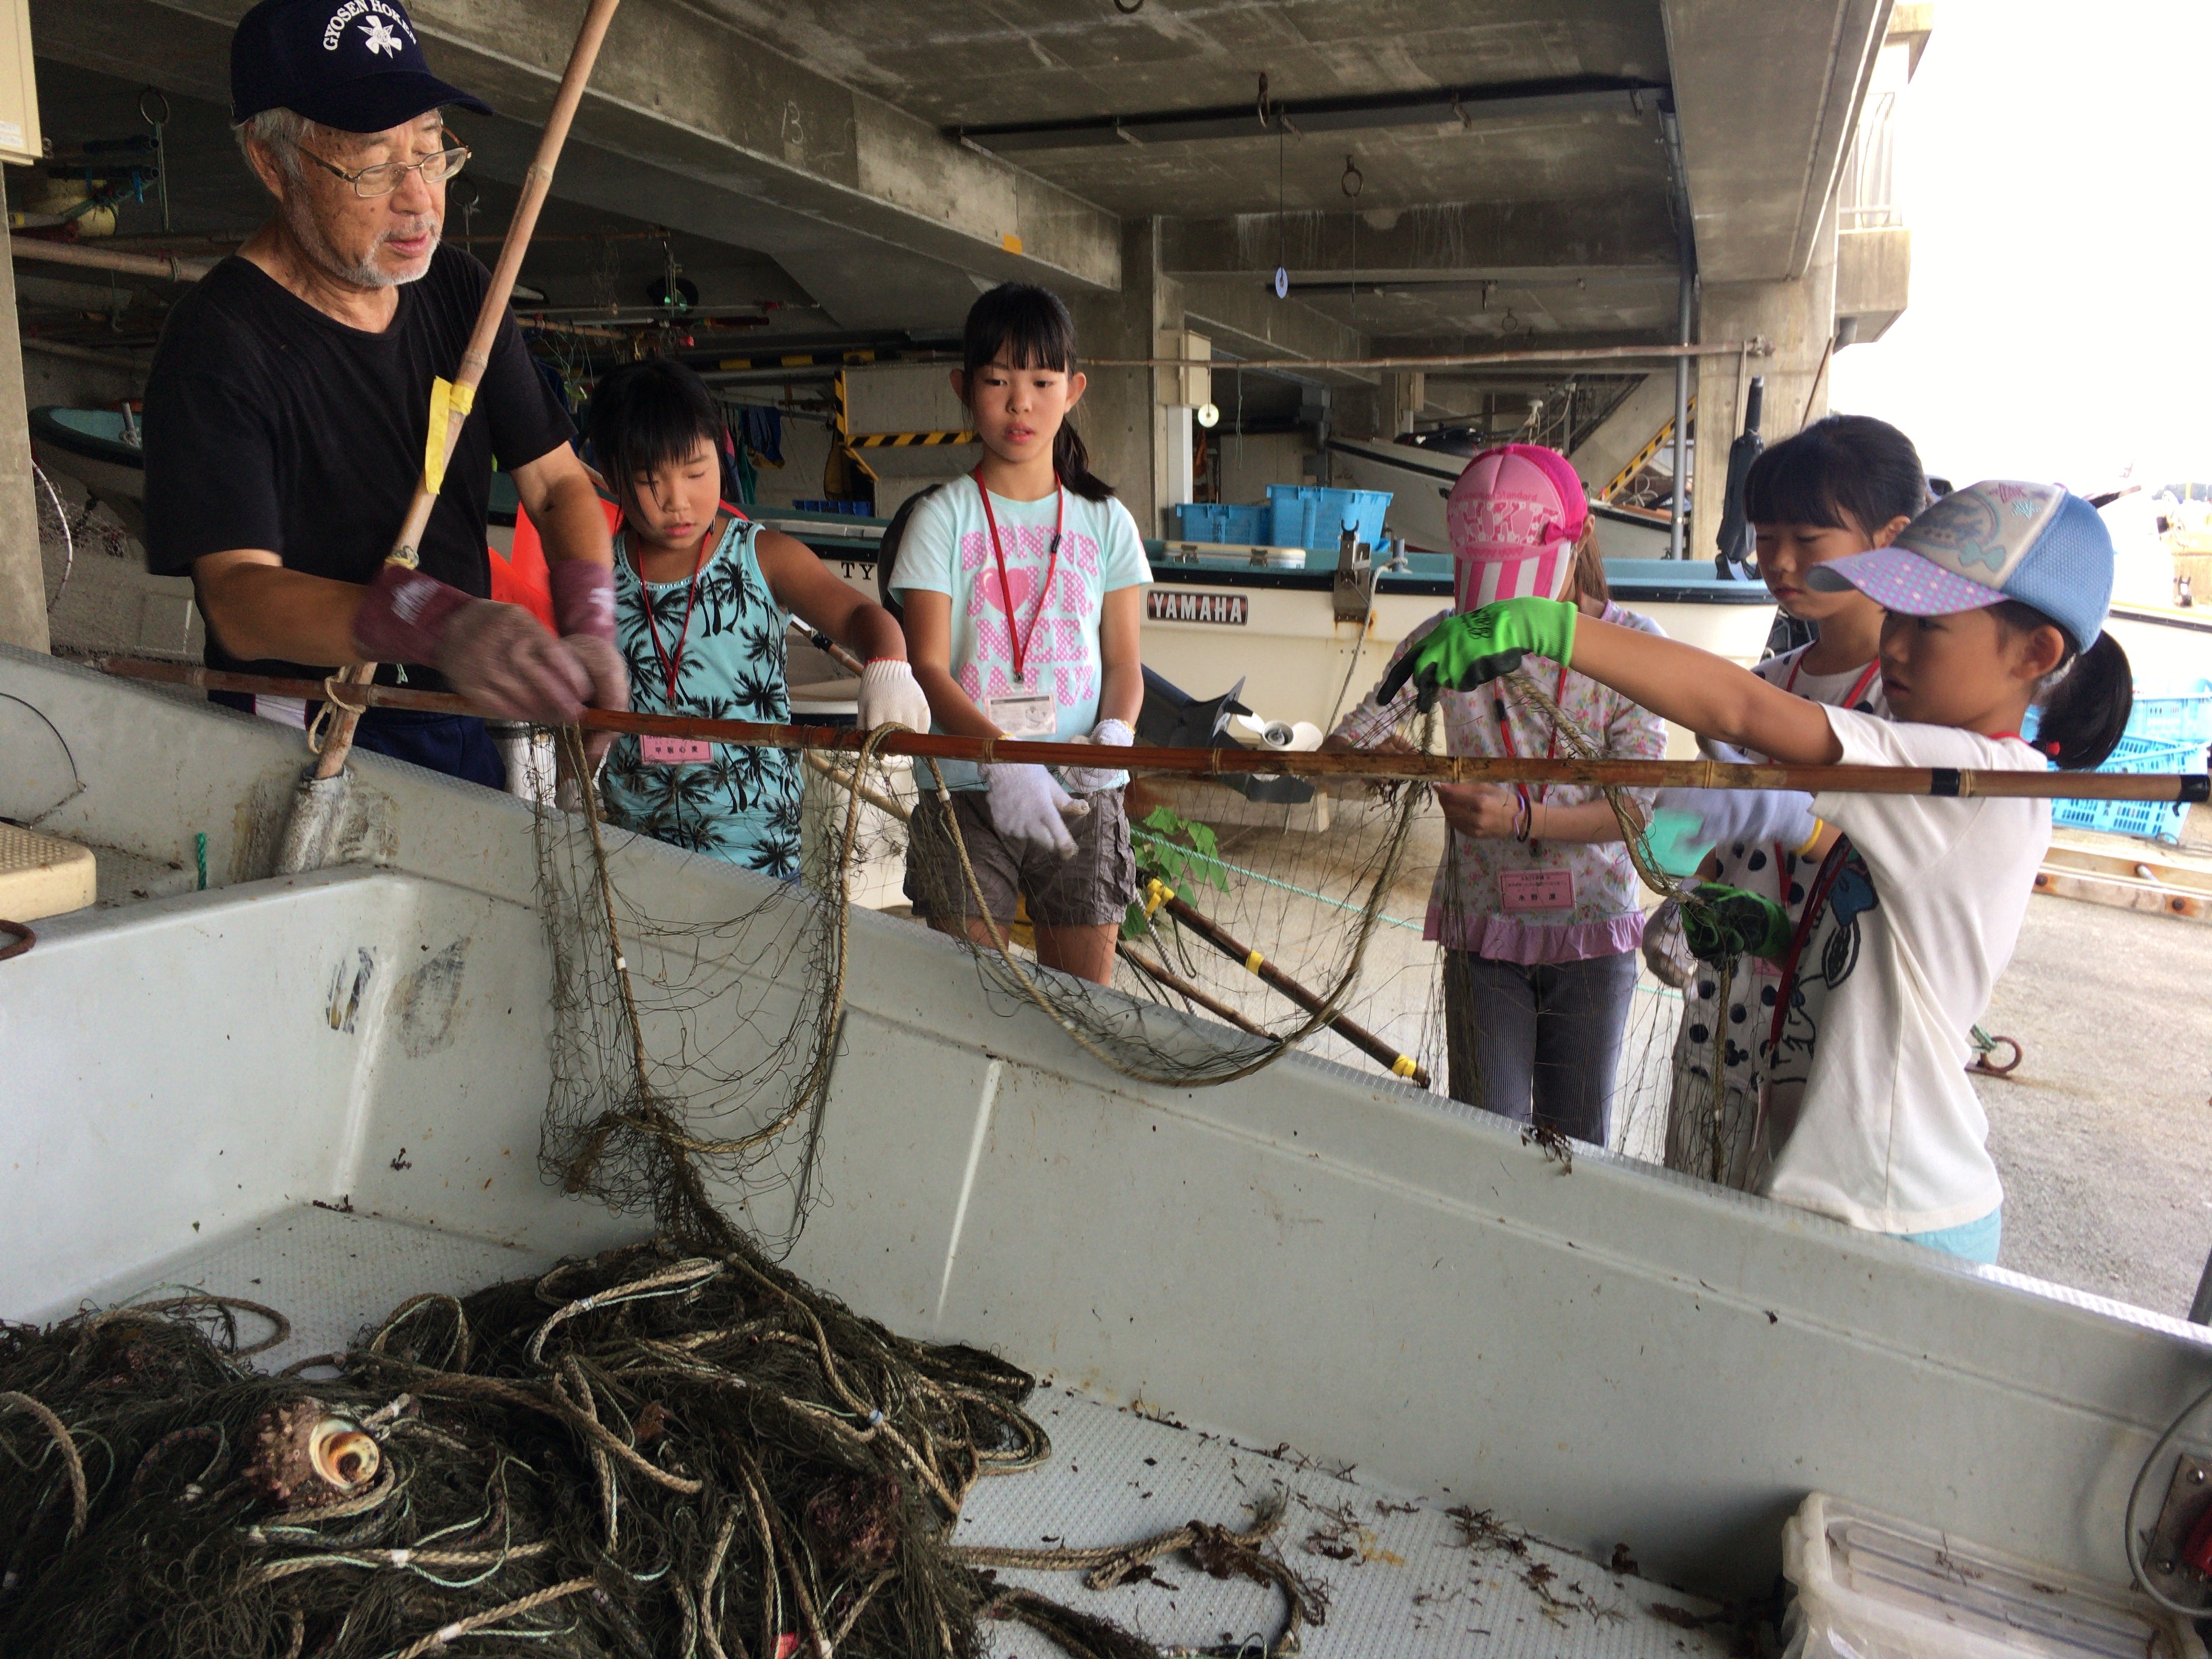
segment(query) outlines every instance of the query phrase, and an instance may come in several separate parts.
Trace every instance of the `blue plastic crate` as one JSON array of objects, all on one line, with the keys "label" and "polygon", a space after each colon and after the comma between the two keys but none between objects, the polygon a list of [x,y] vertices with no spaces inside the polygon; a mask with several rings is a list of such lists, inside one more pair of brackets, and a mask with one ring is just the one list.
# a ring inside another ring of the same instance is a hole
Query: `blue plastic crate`
[{"label": "blue plastic crate", "polygon": [[793,506],[794,510],[822,514],[864,517],[872,516],[872,503],[869,501],[822,499],[794,500]]},{"label": "blue plastic crate", "polygon": [[2152,740],[2203,744],[2212,741],[2212,690],[2163,696],[2137,696],[2126,728],[2127,735]]},{"label": "blue plastic crate", "polygon": [[1201,543],[1256,545],[1265,542],[1270,508],[1264,504],[1183,503],[1176,507],[1181,539]]},{"label": "blue plastic crate", "polygon": [[1338,549],[1343,528],[1352,527],[1358,539],[1375,547],[1382,542],[1385,517],[1393,498],[1391,492],[1338,489],[1309,486],[1269,485],[1271,527],[1267,539],[1270,544],[1334,552]]},{"label": "blue plastic crate", "polygon": [[[2127,835],[2174,844],[2179,841],[2186,805],[2176,802],[2057,799],[2052,802],[2053,825]],[[2193,738],[2177,742],[2130,735],[2123,737],[2118,750],[2096,770],[2109,773],[2202,772],[2206,767],[2207,744]],[[2033,740],[2035,711],[2031,710],[2024,735]]]}]

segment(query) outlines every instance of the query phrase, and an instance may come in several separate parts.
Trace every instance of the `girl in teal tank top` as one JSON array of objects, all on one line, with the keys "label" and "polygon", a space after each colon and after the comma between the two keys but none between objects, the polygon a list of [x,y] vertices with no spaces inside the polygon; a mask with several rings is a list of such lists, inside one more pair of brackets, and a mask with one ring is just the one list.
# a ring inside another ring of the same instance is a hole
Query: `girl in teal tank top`
[{"label": "girl in teal tank top", "polygon": [[[776,603],[757,557],[757,526],[731,516],[715,549],[690,580],[655,582],[641,579],[627,532],[615,538],[617,641],[629,665],[634,711],[777,723],[790,720],[785,672],[787,612]],[[599,785],[606,817],[617,824],[775,877],[792,878],[799,871],[801,777],[798,751],[715,743],[682,747],[625,734],[610,750]]]},{"label": "girl in teal tank top", "polygon": [[[785,629],[793,615],[848,647],[866,664],[857,699],[863,728],[886,721],[927,731],[929,709],[906,664],[903,635],[889,612],[842,580],[795,538],[754,525],[720,501],[725,430],[719,406],[694,372],[664,359],[619,367],[600,380],[587,417],[594,453],[623,514],[614,546],[617,637],[630,672],[632,708],[638,712],[773,723],[789,721]],[[802,775],[798,751],[625,734],[609,750],[599,787],[606,818],[617,825],[781,879],[800,873]]]}]

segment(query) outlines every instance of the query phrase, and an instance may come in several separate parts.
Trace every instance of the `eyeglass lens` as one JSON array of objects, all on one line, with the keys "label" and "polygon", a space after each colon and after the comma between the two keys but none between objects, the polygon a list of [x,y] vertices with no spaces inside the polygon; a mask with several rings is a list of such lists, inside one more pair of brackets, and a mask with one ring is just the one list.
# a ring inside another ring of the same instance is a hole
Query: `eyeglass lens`
[{"label": "eyeglass lens", "polygon": [[416,162],[381,164],[362,171],[354,180],[356,192],[363,198],[377,198],[397,191],[407,172],[419,170],[425,183],[440,183],[458,174],[470,153],[465,146],[456,146],[437,152]]}]

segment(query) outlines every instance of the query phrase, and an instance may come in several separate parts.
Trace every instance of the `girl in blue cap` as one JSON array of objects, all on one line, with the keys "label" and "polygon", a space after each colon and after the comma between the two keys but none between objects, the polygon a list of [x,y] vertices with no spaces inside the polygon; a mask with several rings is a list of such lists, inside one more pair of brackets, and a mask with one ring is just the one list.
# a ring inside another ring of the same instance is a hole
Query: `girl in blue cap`
[{"label": "girl in blue cap", "polygon": [[[2003,1190],[1986,1148],[1987,1122],[1965,1071],[1965,1038],[2011,956],[2050,834],[2048,803],[2035,799],[1770,792],[1745,833],[1790,848],[1815,869],[1802,915],[1767,942],[1784,969],[1753,1014],[1766,1067],[1754,1153],[1753,1190],[1846,1222],[1984,1262],[1996,1260]],[[2112,583],[2113,549],[2103,523],[2087,502],[2051,484],[1990,481],[1953,494],[1919,516],[1888,545],[1830,562],[1808,574],[1814,586],[1854,587],[1885,607],[1880,671],[1893,720],[1813,702],[1695,647],[1581,617],[1572,605],[1515,599],[1441,623],[1393,672],[1425,688],[1463,690],[1512,667],[1525,651],[1561,662],[1706,737],[1749,747],[1784,763],[1986,769],[2095,767],[2118,745],[2132,703],[2125,653],[2103,630]],[[2042,709],[2037,747],[2018,735],[2031,703]],[[1685,791],[1676,804],[1718,814],[1722,802]]]}]

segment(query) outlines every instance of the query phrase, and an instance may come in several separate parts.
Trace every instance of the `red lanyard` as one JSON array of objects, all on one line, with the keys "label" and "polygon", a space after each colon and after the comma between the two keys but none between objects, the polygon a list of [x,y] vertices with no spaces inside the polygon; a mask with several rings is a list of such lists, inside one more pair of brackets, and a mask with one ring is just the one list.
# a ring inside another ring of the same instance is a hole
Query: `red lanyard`
[{"label": "red lanyard", "polygon": [[[1855,708],[1866,692],[1879,671],[1879,658],[1864,668],[1838,706],[1849,709]],[[1772,846],[1779,899],[1786,912],[1790,901],[1790,881],[1784,848],[1778,842]],[[1806,653],[1801,652],[1792,664],[1789,677],[1783,688],[1786,691],[1794,691]]]},{"label": "red lanyard", "polygon": [[972,476],[977,485],[990,533],[1000,584],[1000,595],[1008,619],[1012,665],[1017,683],[1025,688],[1024,658],[1049,598],[1064,527],[1065,490],[1055,475],[1056,501],[1055,527],[1049,544],[1048,566],[1042,586],[1026,635],[1021,630],[1014,611],[1014,604],[1008,581],[1007,567],[988,488],[984,485],[980,463]]},{"label": "red lanyard", "polygon": [[[672,659],[662,644],[649,592],[644,595],[643,610],[655,652],[666,679],[665,713],[678,712],[678,687],[683,655],[688,643],[689,627],[696,598],[700,576],[707,558],[706,541],[714,534],[712,526],[703,538],[690,581],[683,627]],[[641,588],[647,586],[640,556],[633,550],[632,559]]]},{"label": "red lanyard", "polygon": [[[1493,710],[1498,726],[1501,741],[1508,758],[1517,758],[1504,697],[1501,694],[1493,697]],[[1564,663],[1560,667],[1553,699],[1554,708],[1563,709],[1565,682],[1569,670]],[[1547,760],[1554,758],[1559,733],[1558,721],[1554,719],[1544,757]],[[1516,793],[1525,807],[1530,798],[1526,785],[1515,784]],[[1537,799],[1542,799],[1542,791],[1549,786],[1540,784]]]}]

